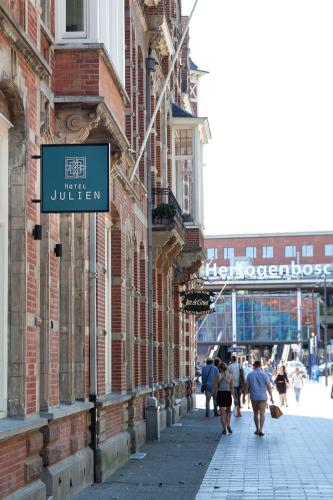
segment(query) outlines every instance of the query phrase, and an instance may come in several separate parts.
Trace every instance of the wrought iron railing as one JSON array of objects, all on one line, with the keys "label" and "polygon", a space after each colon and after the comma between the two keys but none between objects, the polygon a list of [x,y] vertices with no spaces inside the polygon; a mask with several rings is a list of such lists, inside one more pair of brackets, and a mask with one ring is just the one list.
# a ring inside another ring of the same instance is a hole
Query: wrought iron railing
[{"label": "wrought iron railing", "polygon": [[153,217],[153,223],[158,224],[165,224],[169,220],[170,224],[175,219],[183,226],[183,216],[181,208],[176,199],[171,189],[169,188],[153,188],[152,191]]}]

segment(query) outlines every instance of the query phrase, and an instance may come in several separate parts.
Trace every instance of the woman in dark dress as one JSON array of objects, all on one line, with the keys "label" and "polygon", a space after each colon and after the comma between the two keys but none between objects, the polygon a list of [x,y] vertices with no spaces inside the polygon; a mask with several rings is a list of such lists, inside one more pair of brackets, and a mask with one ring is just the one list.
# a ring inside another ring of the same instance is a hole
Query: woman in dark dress
[{"label": "woman in dark dress", "polygon": [[285,405],[288,406],[287,401],[287,390],[289,386],[289,381],[286,372],[285,366],[280,366],[278,374],[275,379],[275,383],[278,393],[279,393],[280,401],[281,406]]}]

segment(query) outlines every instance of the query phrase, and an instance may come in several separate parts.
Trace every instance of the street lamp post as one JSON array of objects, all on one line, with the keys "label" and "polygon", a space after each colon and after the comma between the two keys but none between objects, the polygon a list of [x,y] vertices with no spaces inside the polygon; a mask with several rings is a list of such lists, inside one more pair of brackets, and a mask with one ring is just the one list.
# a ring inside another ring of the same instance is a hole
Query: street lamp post
[{"label": "street lamp post", "polygon": [[326,277],[326,273],[324,276],[324,346],[325,352],[324,350],[325,358],[325,386],[328,386],[328,360],[327,339],[328,335],[327,320],[327,292]]}]

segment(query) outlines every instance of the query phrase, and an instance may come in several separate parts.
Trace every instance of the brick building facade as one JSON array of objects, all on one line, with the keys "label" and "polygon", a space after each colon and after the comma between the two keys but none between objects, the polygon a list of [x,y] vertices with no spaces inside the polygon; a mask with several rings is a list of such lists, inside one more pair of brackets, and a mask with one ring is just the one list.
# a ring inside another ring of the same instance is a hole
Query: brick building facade
[{"label": "brick building facade", "polygon": [[[145,154],[134,178],[130,180],[137,154],[146,131],[146,87],[145,62],[149,49],[157,64],[151,78],[151,106],[153,111],[186,22],[176,0],[121,0],[114,2],[87,0],[72,2],[49,0],[0,0],[0,155],[1,159],[0,234],[0,496],[39,499],[51,494],[56,499],[68,498],[95,480],[101,481],[145,442],[147,433],[146,410],[151,390],[148,377],[149,363],[147,272],[147,199]],[[190,61],[187,37],[153,128],[151,139],[153,194],[153,368],[154,394],[159,404],[160,428],[171,424],[192,407],[195,352],[194,320],[180,312],[179,291],[186,288],[191,277],[200,267],[203,254],[202,148],[210,136],[207,120],[197,116],[197,85],[203,73]],[[110,212],[96,215],[96,276],[90,272],[91,217],[87,214],[40,214],[40,166],[38,158],[41,144],[72,144],[110,143],[111,152],[110,189]],[[96,360],[92,359],[91,280],[96,282]],[[96,392],[93,389],[92,361],[96,361]],[[56,243],[62,244],[62,257],[55,253]],[[160,217],[165,205],[169,206],[168,217]],[[36,238],[40,225],[42,229],[41,239]]]}]

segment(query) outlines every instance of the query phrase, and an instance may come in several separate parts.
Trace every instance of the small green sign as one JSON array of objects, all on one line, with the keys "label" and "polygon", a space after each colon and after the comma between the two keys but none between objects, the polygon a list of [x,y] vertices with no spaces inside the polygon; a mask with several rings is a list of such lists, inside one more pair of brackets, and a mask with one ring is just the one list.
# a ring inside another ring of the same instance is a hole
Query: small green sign
[{"label": "small green sign", "polygon": [[42,145],[41,150],[41,213],[109,212],[109,161],[110,155],[109,144],[90,144],[78,145]]}]

